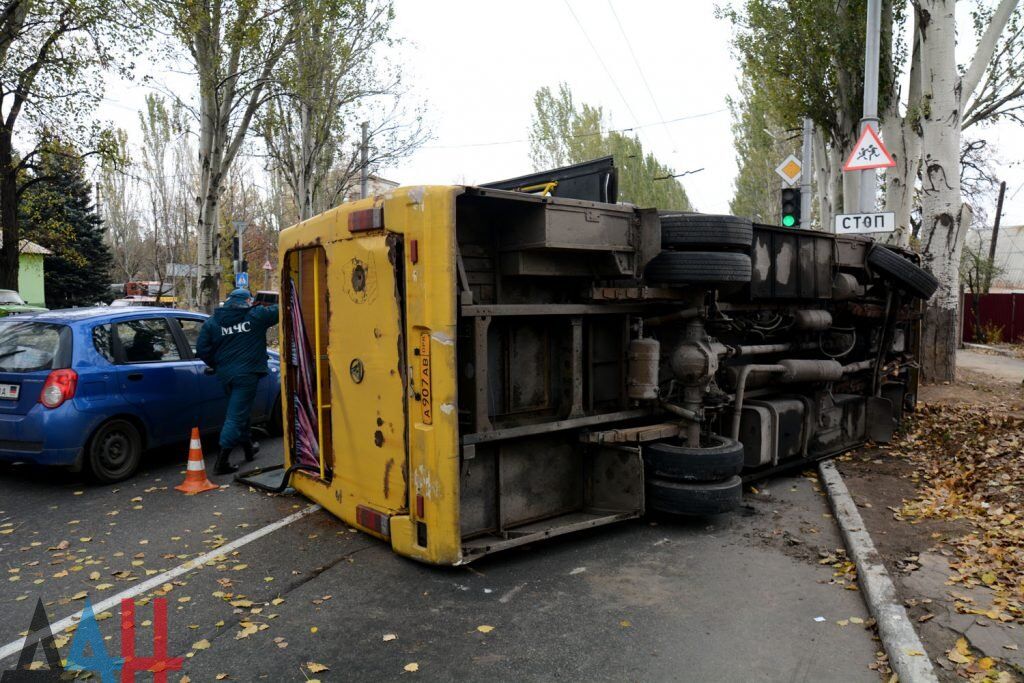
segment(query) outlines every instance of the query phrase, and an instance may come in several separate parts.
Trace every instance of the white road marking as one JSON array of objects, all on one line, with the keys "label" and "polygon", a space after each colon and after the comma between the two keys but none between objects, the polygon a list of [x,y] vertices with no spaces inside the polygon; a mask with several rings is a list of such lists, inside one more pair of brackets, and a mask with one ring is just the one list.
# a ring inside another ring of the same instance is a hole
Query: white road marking
[{"label": "white road marking", "polygon": [[[229,553],[290,524],[321,509],[320,505],[314,504],[277,521],[267,525],[218,548],[186,562],[162,574],[157,575],[122,592],[96,603],[92,606],[94,613],[98,614],[120,604],[121,600],[135,597],[192,570],[201,568],[216,558]],[[51,624],[51,630],[54,635],[62,632],[79,621],[83,611],[78,612]],[[0,661],[20,652],[26,643],[27,638],[20,638],[0,648]]]}]

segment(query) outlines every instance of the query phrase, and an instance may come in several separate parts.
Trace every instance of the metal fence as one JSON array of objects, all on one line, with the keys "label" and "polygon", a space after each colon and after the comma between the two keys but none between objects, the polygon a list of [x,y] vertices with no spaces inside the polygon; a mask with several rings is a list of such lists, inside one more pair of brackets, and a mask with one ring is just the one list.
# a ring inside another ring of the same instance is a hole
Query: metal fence
[{"label": "metal fence", "polygon": [[975,313],[973,295],[968,293],[964,295],[961,309],[963,313],[963,342],[975,342],[977,337],[975,330],[976,323],[986,330],[1001,329],[1000,341],[1017,343],[1024,342],[1024,293],[999,293],[983,294],[978,297],[977,312],[977,323]]}]

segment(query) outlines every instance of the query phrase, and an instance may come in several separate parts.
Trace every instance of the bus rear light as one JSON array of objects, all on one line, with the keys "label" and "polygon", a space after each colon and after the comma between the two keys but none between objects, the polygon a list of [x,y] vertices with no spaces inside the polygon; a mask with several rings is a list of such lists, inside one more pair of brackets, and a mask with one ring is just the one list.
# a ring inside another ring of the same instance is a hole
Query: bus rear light
[{"label": "bus rear light", "polygon": [[383,213],[383,208],[379,206],[369,209],[359,210],[349,213],[348,218],[348,228],[351,233],[371,231],[384,228]]},{"label": "bus rear light", "polygon": [[358,524],[385,537],[390,537],[389,518],[384,514],[361,505],[356,507],[356,518]]},{"label": "bus rear light", "polygon": [[424,518],[424,498],[422,494],[416,494],[416,517],[420,519]]}]

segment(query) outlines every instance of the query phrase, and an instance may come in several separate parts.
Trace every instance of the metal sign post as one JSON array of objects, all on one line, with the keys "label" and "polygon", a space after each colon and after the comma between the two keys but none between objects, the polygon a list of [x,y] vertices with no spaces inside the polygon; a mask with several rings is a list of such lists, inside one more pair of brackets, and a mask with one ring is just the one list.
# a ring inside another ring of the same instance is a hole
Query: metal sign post
[{"label": "metal sign post", "polygon": [[247,227],[247,221],[232,221],[232,225],[237,235],[238,245],[238,257],[235,261],[234,265],[234,269],[236,276],[236,288],[248,288],[248,277],[246,273],[245,284],[239,284],[239,276],[242,275],[242,265],[245,261],[243,247],[243,235]]},{"label": "metal sign post", "polygon": [[[877,133],[878,121],[877,115],[880,29],[881,17],[881,0],[868,0],[865,46],[865,62],[863,112],[860,125],[862,137],[865,128],[872,127]],[[862,213],[874,212],[877,188],[877,177],[874,168],[861,171],[859,208]]]},{"label": "metal sign post", "polygon": [[804,117],[803,122],[802,159],[802,167],[806,171],[802,173],[801,190],[801,216],[804,227],[811,228],[811,199],[812,195],[811,178],[813,162],[812,145],[813,124],[810,118]]}]

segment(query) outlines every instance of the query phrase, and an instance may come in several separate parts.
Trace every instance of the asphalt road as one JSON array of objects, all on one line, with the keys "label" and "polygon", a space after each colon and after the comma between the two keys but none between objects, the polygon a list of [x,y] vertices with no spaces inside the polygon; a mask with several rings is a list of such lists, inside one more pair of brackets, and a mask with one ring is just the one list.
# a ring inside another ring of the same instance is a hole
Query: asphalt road
[{"label": "asphalt road", "polygon": [[1013,382],[1024,382],[1024,360],[999,355],[983,353],[962,349],[957,351],[957,363],[959,367],[966,369],[984,373],[997,378]]},{"label": "asphalt road", "polygon": [[[183,668],[169,679],[219,680],[477,680],[878,681],[869,666],[880,646],[865,628],[837,621],[868,617],[859,593],[832,582],[834,569],[818,559],[842,544],[815,480],[798,475],[766,482],[747,494],[743,512],[703,521],[649,520],[627,523],[495,555],[461,569],[424,566],[393,554],[385,543],[353,530],[319,510],[138,596],[137,601],[162,595],[168,602],[170,655],[184,657]],[[38,597],[43,600],[51,623],[80,611],[86,596],[96,603],[309,506],[298,496],[269,496],[234,484],[191,498],[172,490],[183,477],[185,446],[180,451],[153,455],[133,480],[109,487],[92,486],[69,474],[17,467],[0,470],[0,615],[0,648],[14,644],[28,627]],[[137,606],[137,653],[150,655],[152,605]],[[117,606],[100,614],[99,627],[112,651],[121,641]],[[265,442],[259,463],[280,459],[280,440]],[[71,646],[64,631],[56,641],[65,658]],[[0,671],[15,666],[16,654],[0,659]]]}]

